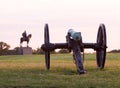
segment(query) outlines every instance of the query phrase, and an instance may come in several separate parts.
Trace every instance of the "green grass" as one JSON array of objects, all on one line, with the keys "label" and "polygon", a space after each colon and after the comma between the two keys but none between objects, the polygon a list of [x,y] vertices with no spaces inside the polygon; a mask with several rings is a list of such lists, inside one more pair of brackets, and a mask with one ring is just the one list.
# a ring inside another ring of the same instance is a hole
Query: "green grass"
[{"label": "green grass", "polygon": [[43,55],[30,55],[6,56],[0,56],[0,88],[119,88],[120,86],[120,55],[119,53],[117,54],[108,53],[107,56],[105,67],[105,69],[100,71],[100,70],[97,69],[96,66],[95,54],[86,54],[85,56],[84,67],[87,72],[86,74],[82,75],[78,75],[77,71],[76,73],[76,68],[74,63],[73,62],[72,55],[70,54],[52,54],[51,57],[51,67],[50,71],[45,70],[44,57]]}]

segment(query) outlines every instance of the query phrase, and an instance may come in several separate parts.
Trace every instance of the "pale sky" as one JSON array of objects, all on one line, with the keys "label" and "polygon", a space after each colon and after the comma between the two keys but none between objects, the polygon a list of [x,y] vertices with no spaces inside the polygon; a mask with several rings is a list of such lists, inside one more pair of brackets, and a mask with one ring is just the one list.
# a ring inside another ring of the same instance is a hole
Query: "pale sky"
[{"label": "pale sky", "polygon": [[[91,43],[95,43],[96,41],[98,28],[100,24],[100,23],[104,23],[106,27],[107,35],[107,39],[108,51],[114,49],[120,49],[120,39],[119,41],[120,35],[120,28],[119,30],[120,24],[120,0],[0,0],[0,41],[3,41],[10,45],[12,49],[13,48],[19,46],[19,40],[22,35],[22,31],[23,33],[25,29],[26,30],[28,34],[32,32],[32,37],[30,41],[29,46],[35,49],[42,46],[40,45],[43,44],[44,40],[44,24],[47,23],[49,24],[50,34],[50,39],[52,43],[62,43],[66,42],[65,36],[66,36],[68,30],[72,28],[73,29],[82,33],[83,42]],[[25,43],[22,45],[24,46],[27,44]]]}]

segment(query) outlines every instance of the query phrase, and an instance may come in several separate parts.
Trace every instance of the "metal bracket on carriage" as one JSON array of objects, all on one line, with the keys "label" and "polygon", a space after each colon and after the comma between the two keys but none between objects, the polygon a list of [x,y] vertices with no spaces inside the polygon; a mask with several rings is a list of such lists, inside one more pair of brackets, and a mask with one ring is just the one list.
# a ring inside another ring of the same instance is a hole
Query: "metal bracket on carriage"
[{"label": "metal bracket on carriage", "polygon": [[98,51],[106,49],[108,47],[106,45],[102,46],[100,44],[96,43],[95,42],[93,49],[96,51]]},{"label": "metal bracket on carriage", "polygon": [[54,51],[55,49],[55,45],[51,43],[47,43],[49,44],[43,44],[41,48],[45,51]]}]

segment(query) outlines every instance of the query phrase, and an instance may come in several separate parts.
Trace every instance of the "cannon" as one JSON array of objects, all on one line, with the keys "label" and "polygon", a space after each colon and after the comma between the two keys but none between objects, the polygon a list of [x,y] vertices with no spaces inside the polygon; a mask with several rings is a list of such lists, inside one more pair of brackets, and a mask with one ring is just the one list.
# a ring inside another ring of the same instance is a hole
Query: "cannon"
[{"label": "cannon", "polygon": [[73,52],[73,58],[75,62],[77,71],[80,74],[84,74],[86,73],[86,69],[85,71],[83,64],[84,57],[82,57],[82,51],[84,56],[84,51],[85,47],[87,49],[91,48],[95,50],[96,52],[96,58],[97,68],[99,69],[103,69],[105,65],[106,55],[107,44],[106,35],[106,29],[104,24],[100,24],[99,28],[98,29],[97,39],[96,43],[83,43],[82,39],[81,32],[77,32],[72,29],[69,29],[67,34],[66,37],[66,43],[50,43],[49,36],[49,29],[48,24],[45,24],[44,31],[44,44],[42,44],[41,48],[41,50],[42,48],[45,53],[45,59],[46,69],[49,70],[50,68],[50,52],[55,50],[56,49],[67,49],[70,51],[68,52]]}]

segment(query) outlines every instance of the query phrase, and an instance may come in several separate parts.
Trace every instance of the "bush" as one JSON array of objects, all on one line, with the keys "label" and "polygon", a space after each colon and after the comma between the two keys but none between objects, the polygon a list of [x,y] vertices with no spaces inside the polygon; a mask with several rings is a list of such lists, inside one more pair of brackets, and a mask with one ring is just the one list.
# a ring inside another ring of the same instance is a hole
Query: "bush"
[{"label": "bush", "polygon": [[62,53],[68,53],[70,52],[66,49],[61,49],[57,52]]}]

